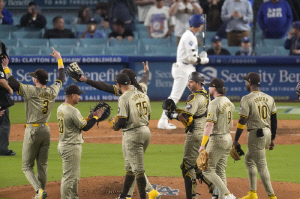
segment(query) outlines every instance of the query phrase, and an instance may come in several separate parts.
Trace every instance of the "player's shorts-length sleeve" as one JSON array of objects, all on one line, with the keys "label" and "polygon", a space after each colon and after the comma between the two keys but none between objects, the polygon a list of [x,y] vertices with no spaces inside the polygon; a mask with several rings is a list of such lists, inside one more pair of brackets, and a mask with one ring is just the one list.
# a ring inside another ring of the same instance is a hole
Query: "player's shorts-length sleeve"
[{"label": "player's shorts-length sleeve", "polygon": [[194,115],[197,111],[201,102],[197,99],[196,98],[195,94],[192,94],[188,96],[187,102],[185,107],[184,112],[188,113],[192,115]]},{"label": "player's shorts-length sleeve", "polygon": [[36,89],[38,89],[36,87],[32,85],[28,85],[20,83],[20,86],[18,91],[17,94],[21,96],[25,99],[29,99],[30,97],[34,96],[34,93],[36,93]]},{"label": "player's shorts-length sleeve", "polygon": [[82,116],[79,110],[78,109],[74,109],[76,110],[71,114],[73,123],[74,124],[76,128],[80,129],[84,128],[87,124],[87,122]]},{"label": "player's shorts-length sleeve", "polygon": [[217,104],[216,104],[212,102],[208,105],[208,112],[206,121],[209,122],[210,122],[216,123],[217,121],[217,117],[218,119],[217,114],[217,109],[218,111],[217,107],[218,108]]},{"label": "player's shorts-length sleeve", "polygon": [[128,116],[129,112],[128,114],[129,109],[128,100],[122,96],[121,96],[118,101],[118,112],[117,117],[120,118],[126,118],[127,120]]},{"label": "player's shorts-length sleeve", "polygon": [[56,96],[57,96],[59,92],[62,87],[62,81],[58,79],[56,79],[56,81],[49,87],[52,88],[53,92],[52,94]]},{"label": "player's shorts-length sleeve", "polygon": [[241,99],[240,109],[239,113],[240,117],[243,117],[248,118],[250,109],[249,107],[249,103],[247,99],[244,97]]},{"label": "player's shorts-length sleeve", "polygon": [[273,102],[271,110],[271,114],[275,114],[277,111],[276,104],[275,106],[275,101],[273,99]]}]

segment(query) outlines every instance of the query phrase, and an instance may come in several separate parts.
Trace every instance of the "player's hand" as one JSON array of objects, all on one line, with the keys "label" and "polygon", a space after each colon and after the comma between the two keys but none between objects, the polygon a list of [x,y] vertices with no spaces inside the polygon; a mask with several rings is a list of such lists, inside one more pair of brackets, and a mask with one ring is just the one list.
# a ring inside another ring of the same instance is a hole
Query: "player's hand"
[{"label": "player's hand", "polygon": [[2,61],[2,66],[3,68],[7,68],[9,63],[9,60],[7,56],[5,56],[5,57]]},{"label": "player's hand", "polygon": [[148,61],[147,60],[145,65],[145,62],[142,62],[143,66],[144,66],[144,70],[145,72],[149,71]]},{"label": "player's hand", "polygon": [[116,39],[121,42],[123,39],[123,37],[121,36],[117,36]]},{"label": "player's hand", "polygon": [[296,49],[294,49],[291,51],[295,54],[300,54],[300,50]]},{"label": "player's hand", "polygon": [[273,150],[275,146],[274,140],[272,140],[269,146],[269,150]]},{"label": "player's hand", "polygon": [[236,17],[238,18],[242,18],[244,16],[237,11],[236,12]]},{"label": "player's hand", "polygon": [[60,54],[61,53],[57,51],[53,48],[55,47],[52,47],[53,51],[52,55],[51,53],[50,55],[57,59],[61,59],[62,58]]},{"label": "player's hand", "polygon": [[205,148],[205,146],[201,146],[199,150],[198,151],[200,154]]},{"label": "player's hand", "polygon": [[93,116],[98,116],[96,117],[100,118],[104,112],[105,108],[104,110],[104,107],[103,107],[99,109],[95,112],[93,112]]},{"label": "player's hand", "polygon": [[[5,110],[4,110],[0,111],[0,116],[2,116],[4,114]],[[1,109],[1,105],[0,108]]]}]

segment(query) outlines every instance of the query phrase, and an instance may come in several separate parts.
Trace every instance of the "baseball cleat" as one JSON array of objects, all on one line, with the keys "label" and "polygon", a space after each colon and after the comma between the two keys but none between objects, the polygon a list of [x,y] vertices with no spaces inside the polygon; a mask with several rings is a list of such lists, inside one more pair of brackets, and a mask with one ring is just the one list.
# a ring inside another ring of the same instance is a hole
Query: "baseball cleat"
[{"label": "baseball cleat", "polygon": [[256,191],[249,191],[247,196],[245,196],[239,199],[258,199],[258,197]]},{"label": "baseball cleat", "polygon": [[225,196],[225,199],[236,199],[236,198],[232,193],[230,194]]},{"label": "baseball cleat", "polygon": [[218,195],[212,195],[212,199],[218,199]]},{"label": "baseball cleat", "polygon": [[160,199],[162,195],[156,190],[154,189],[148,193],[149,199]]},{"label": "baseball cleat", "polygon": [[160,120],[157,127],[159,128],[157,129],[161,129],[172,130],[177,128],[174,124],[166,122],[160,122]]},{"label": "baseball cleat", "polygon": [[271,194],[273,195],[268,196],[268,199],[276,199],[278,198],[274,195],[276,194]]},{"label": "baseball cleat", "polygon": [[45,190],[41,189],[39,189],[37,195],[36,193],[35,199],[46,199],[47,197],[47,192]]}]

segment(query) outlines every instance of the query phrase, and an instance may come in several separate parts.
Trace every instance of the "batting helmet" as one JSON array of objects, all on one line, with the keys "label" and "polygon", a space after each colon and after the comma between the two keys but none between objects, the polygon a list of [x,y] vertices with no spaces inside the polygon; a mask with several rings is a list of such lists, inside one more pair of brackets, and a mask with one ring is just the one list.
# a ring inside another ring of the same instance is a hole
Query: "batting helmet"
[{"label": "batting helmet", "polygon": [[189,76],[189,78],[187,79],[192,80],[196,82],[199,82],[204,83],[205,78],[203,74],[198,72],[192,72]]},{"label": "batting helmet", "polygon": [[201,26],[199,25],[206,23],[202,15],[192,15],[189,19],[189,23],[190,27],[194,27],[197,28]]}]

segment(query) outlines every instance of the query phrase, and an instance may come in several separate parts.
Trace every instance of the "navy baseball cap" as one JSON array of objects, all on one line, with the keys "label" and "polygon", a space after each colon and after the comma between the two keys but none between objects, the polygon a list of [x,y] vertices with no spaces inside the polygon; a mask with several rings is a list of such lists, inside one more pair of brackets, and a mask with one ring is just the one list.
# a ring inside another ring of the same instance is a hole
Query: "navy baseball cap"
[{"label": "navy baseball cap", "polygon": [[94,23],[95,24],[98,22],[93,18],[91,18],[88,22],[88,24]]},{"label": "navy baseball cap", "polygon": [[48,74],[46,70],[42,69],[38,69],[34,72],[30,72],[29,74],[30,76],[35,78],[38,79],[41,84],[46,85],[47,85],[48,81]]},{"label": "navy baseball cap", "polygon": [[300,31],[300,21],[295,21],[294,23],[293,21],[292,28],[299,29]]},{"label": "navy baseball cap", "polygon": [[243,43],[246,43],[251,42],[251,39],[248,37],[243,37],[242,40]]},{"label": "navy baseball cap", "polygon": [[211,42],[222,41],[222,38],[219,36],[218,35],[214,36],[211,40]]},{"label": "navy baseball cap", "polygon": [[254,72],[249,72],[247,75],[242,77],[243,79],[254,84],[260,85],[260,80],[261,82],[259,74]]},{"label": "navy baseball cap", "polygon": [[128,75],[124,73],[117,75],[116,80],[117,83],[121,85],[130,85],[130,79]]},{"label": "navy baseball cap", "polygon": [[209,87],[222,88],[226,85],[225,84],[223,80],[215,77],[215,78],[212,79],[209,83],[205,83],[205,85],[209,86]]},{"label": "navy baseball cap", "polygon": [[65,90],[65,94],[67,95],[78,94],[79,95],[84,93],[86,92],[81,91],[79,87],[76,85],[72,85],[68,86]]}]

